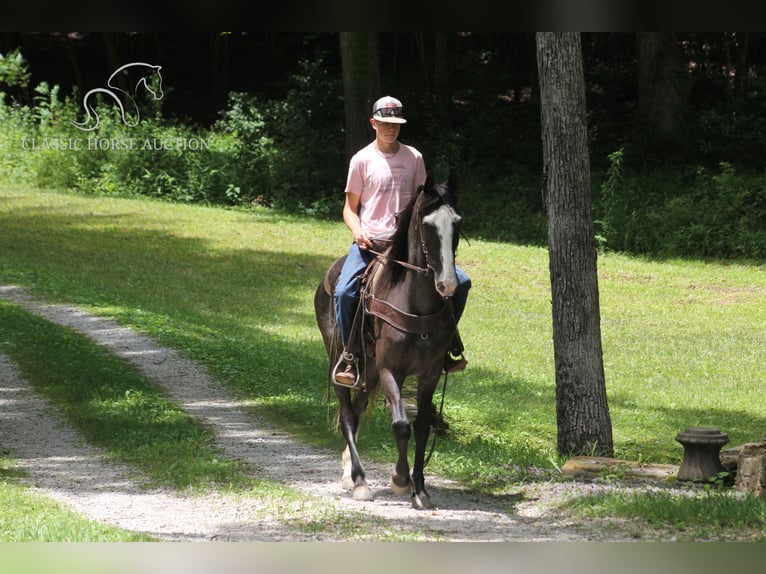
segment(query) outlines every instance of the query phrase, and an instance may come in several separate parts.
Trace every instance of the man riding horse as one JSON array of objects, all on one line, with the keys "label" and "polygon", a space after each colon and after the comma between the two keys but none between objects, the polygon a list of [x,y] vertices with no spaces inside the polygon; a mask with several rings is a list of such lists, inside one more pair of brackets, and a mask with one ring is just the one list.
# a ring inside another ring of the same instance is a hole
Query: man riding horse
[{"label": "man riding horse", "polygon": [[[349,387],[355,386],[359,380],[357,352],[349,348],[351,327],[359,305],[360,276],[378,252],[382,252],[396,229],[396,214],[411,202],[420,186],[426,182],[426,171],[422,154],[415,148],[398,141],[401,124],[405,123],[402,102],[387,95],[375,102],[370,122],[375,134],[375,140],[360,150],[351,158],[347,177],[343,218],[354,237],[334,291],[336,322],[344,351],[334,371],[336,384]],[[471,283],[470,278],[462,269],[456,267],[458,285],[453,297],[454,319],[458,322],[465,307]],[[453,372],[465,369],[467,362],[462,352],[462,345],[456,333],[456,340],[445,358],[444,372]]]}]

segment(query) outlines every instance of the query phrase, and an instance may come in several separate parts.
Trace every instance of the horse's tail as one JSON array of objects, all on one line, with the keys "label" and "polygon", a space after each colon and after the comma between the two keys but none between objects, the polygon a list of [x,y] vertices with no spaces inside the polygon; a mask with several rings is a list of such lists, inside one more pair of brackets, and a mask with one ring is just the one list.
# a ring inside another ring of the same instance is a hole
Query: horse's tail
[{"label": "horse's tail", "polygon": [[326,389],[325,398],[328,403],[332,400],[332,390],[334,386],[333,376],[337,359],[342,351],[340,343],[339,331],[336,327],[333,331],[331,346],[331,352],[327,354],[329,359],[328,364],[328,371],[326,383]]}]

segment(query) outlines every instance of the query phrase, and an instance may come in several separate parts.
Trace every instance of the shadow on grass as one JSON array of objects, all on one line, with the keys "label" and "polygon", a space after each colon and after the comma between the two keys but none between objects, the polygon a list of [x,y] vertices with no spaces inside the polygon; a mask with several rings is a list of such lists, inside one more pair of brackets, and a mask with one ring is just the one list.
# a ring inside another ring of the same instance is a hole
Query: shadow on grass
[{"label": "shadow on grass", "polygon": [[[41,209],[0,213],[0,248],[6,256],[0,266],[0,277],[36,289],[40,294],[74,304],[90,305],[205,364],[213,376],[231,385],[244,398],[253,399],[263,414],[317,445],[340,448],[340,437],[331,429],[335,405],[325,403],[327,360],[313,313],[313,293],[323,274],[335,257],[316,253],[308,245],[299,253],[275,247],[221,249],[202,238],[180,237],[153,221],[158,230],[142,228],[141,213],[91,214],[101,227],[74,215]],[[535,384],[471,365],[467,373],[451,377],[443,412],[453,434],[438,443],[442,456],[466,461],[444,465],[462,476],[469,476],[487,466],[502,469],[518,461],[550,466],[549,454],[555,446],[555,390],[549,385]],[[711,419],[726,433],[738,428],[764,428],[764,419],[724,409],[702,412],[680,407],[669,409],[658,406],[668,437],[635,437],[626,443],[647,452],[658,448],[672,454],[672,439],[678,431]],[[368,425],[361,428],[362,448],[386,457],[393,446],[388,413],[381,407]],[[480,414],[464,421],[458,409],[451,411],[451,397],[455,404],[481,404]],[[276,225],[276,218],[254,219],[253,224]],[[287,224],[278,241],[291,242]],[[610,406],[621,408],[620,397],[610,397]]]},{"label": "shadow on grass", "polygon": [[[682,445],[674,440],[676,435],[690,427],[708,427],[717,428],[728,435],[730,442],[722,448],[730,448],[742,443],[762,440],[764,435],[760,430],[754,436],[752,429],[766,429],[766,417],[758,416],[740,409],[712,408],[695,408],[680,406],[669,407],[661,405],[642,406],[642,417],[652,420],[646,424],[651,428],[652,436],[629,437],[619,446],[635,459],[640,459],[644,462],[669,462],[678,464],[682,461],[684,452]],[[635,412],[635,398],[621,394],[611,394],[609,398],[610,409],[613,414],[613,420],[620,410]]]},{"label": "shadow on grass", "polygon": [[[211,483],[249,487],[254,484],[238,463],[223,460],[211,446],[214,438],[211,431],[170,401],[164,393],[145,379],[133,366],[83,335],[61,325],[54,324],[0,299],[0,349],[11,358],[12,363],[0,355],[1,378],[0,399],[4,406],[0,420],[11,440],[36,441],[25,447],[35,452],[50,453],[52,448],[55,455],[45,454],[46,474],[58,474],[57,467],[80,476],[79,481],[82,488],[100,477],[90,475],[99,468],[88,461],[99,457],[93,452],[81,451],[76,439],[60,440],[70,431],[56,419],[43,416],[48,405],[35,395],[45,397],[88,441],[140,469],[158,483],[183,487]],[[21,379],[27,380],[36,393],[29,392]],[[18,375],[14,375],[13,364],[18,366]]]}]

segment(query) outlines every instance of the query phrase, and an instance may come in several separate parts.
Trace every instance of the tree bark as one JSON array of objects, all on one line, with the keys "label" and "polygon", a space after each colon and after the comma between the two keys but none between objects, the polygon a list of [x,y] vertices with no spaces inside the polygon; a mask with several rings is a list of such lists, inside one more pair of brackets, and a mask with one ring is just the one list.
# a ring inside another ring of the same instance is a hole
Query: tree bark
[{"label": "tree bark", "polygon": [[658,135],[663,138],[672,138],[677,134],[688,107],[690,87],[686,66],[681,49],[674,33],[670,32],[638,32],[637,36],[638,48],[638,103],[637,118],[641,129],[649,135]]},{"label": "tree bark", "polygon": [[434,89],[436,96],[437,121],[447,129],[452,125],[450,112],[452,104],[451,99],[449,57],[449,35],[445,32],[434,32]]},{"label": "tree bark", "polygon": [[740,105],[744,102],[748,80],[748,60],[749,38],[749,32],[735,32],[736,48],[736,70],[735,75],[734,98],[735,102]]},{"label": "tree bark", "polygon": [[221,94],[228,94],[229,90],[229,39],[228,35],[220,32],[213,32],[211,39],[211,92],[216,95]]},{"label": "tree bark", "polygon": [[[101,34],[106,48],[108,67],[106,75],[101,81],[105,82],[107,78],[125,63],[122,60],[119,43],[120,37],[119,33],[115,32],[102,32]],[[111,81],[125,91],[129,92],[131,88],[125,75],[117,75]]]},{"label": "tree bark", "polygon": [[374,100],[386,94],[379,94],[380,78],[378,52],[378,32],[340,32],[340,45],[345,105],[346,155],[347,159],[370,141],[369,119],[372,114],[372,107]]},{"label": "tree bark", "polygon": [[536,37],[541,100],[541,113],[544,173],[544,196],[547,210],[556,384],[557,437],[558,451],[561,455],[613,455],[612,429],[607,401],[602,351],[596,252],[590,190],[590,172],[581,41],[579,33],[538,33]]}]

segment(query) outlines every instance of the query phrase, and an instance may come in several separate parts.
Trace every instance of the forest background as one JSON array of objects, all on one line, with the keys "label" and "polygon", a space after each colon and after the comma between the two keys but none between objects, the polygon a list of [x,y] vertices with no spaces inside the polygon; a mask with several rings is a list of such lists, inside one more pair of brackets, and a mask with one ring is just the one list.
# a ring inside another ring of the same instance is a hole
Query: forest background
[{"label": "forest background", "polygon": [[[467,236],[545,246],[546,222],[541,196],[542,172],[539,95],[534,34],[487,32],[367,32],[344,46],[339,33],[237,32],[209,33],[108,32],[104,33],[3,33],[0,37],[0,148],[0,181],[105,195],[144,195],[178,201],[246,208],[252,204],[339,220],[349,153],[365,141],[351,137],[349,115],[371,112],[372,101],[385,94],[403,100],[407,119],[400,138],[424,152],[427,168],[439,178],[455,167],[461,180],[461,203]],[[764,186],[766,34],[747,32],[685,33],[601,33],[582,33],[594,215],[600,249],[652,256],[763,261],[766,257],[766,190]],[[142,116],[127,126],[105,99],[97,132],[83,133],[72,122],[84,120],[83,98],[90,89],[104,87],[113,71],[132,61],[162,66],[162,98],[153,100],[144,89],[134,95]],[[377,93],[367,94],[365,112],[350,110],[345,97],[349,79],[343,63],[359,45],[375,63]],[[141,142],[132,149],[124,143],[130,139]]]}]

